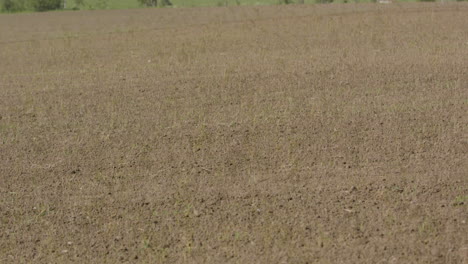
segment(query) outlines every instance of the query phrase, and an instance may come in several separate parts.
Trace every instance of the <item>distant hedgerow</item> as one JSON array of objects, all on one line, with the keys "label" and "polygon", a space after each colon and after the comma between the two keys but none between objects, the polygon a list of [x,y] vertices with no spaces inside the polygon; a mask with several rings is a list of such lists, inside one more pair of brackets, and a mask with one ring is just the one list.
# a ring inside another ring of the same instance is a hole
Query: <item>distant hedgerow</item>
[{"label": "distant hedgerow", "polygon": [[33,0],[33,6],[36,11],[45,11],[61,9],[63,6],[63,1],[61,0]]},{"label": "distant hedgerow", "polygon": [[26,0],[2,0],[4,1],[0,1],[1,9],[2,12],[18,12],[25,11],[27,8],[27,3],[24,1]]},{"label": "distant hedgerow", "polygon": [[158,0],[138,0],[139,3],[143,5],[156,7],[159,6],[171,6],[173,5],[171,1],[169,0],[160,0],[158,4]]}]

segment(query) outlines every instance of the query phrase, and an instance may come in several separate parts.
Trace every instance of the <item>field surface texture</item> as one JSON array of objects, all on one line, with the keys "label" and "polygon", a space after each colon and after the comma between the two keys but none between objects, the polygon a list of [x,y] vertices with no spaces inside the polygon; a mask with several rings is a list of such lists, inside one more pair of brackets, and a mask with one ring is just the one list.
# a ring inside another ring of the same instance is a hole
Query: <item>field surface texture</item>
[{"label": "field surface texture", "polygon": [[275,6],[61,12],[0,15],[0,263],[468,263],[468,5],[464,3],[428,4],[409,3],[385,5],[372,4]]},{"label": "field surface texture", "polygon": [[[285,0],[170,0],[172,7],[196,7],[219,6],[227,6],[250,5],[269,5],[284,4]],[[143,5],[137,0],[84,0],[83,4],[77,6],[75,0],[66,0],[65,4],[67,8],[77,7],[81,9],[118,9],[141,8]],[[316,0],[304,0],[304,3],[309,4],[314,4],[320,2]],[[371,2],[371,0],[347,0],[347,2]],[[336,3],[342,3],[346,0],[332,0]],[[299,0],[288,0],[292,3],[297,3]],[[411,1],[418,1],[416,0],[401,0],[406,2]],[[453,0],[444,0],[447,1],[455,1]]]}]

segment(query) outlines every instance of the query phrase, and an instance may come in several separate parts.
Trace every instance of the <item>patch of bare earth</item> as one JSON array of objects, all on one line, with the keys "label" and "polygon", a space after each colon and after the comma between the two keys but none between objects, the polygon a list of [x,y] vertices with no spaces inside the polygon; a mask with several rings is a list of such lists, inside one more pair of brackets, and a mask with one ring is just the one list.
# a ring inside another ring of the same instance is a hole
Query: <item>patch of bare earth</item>
[{"label": "patch of bare earth", "polygon": [[328,263],[466,263],[468,259],[468,5],[464,3],[443,4],[339,5],[250,7],[67,12],[0,15],[0,263]]}]

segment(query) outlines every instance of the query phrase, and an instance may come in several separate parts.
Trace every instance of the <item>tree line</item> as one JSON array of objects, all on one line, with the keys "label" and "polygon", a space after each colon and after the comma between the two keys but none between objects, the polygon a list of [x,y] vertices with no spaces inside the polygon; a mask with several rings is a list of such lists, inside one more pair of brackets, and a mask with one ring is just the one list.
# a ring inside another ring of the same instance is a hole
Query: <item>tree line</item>
[{"label": "tree line", "polygon": [[[28,10],[41,11],[57,10],[62,9],[66,9],[68,1],[64,0],[0,0],[1,11],[6,12],[19,12]],[[133,0],[138,2],[142,6],[154,7],[161,6],[172,6],[171,0]],[[107,5],[107,0],[99,0],[94,2],[96,9],[105,9]],[[86,0],[74,0],[75,8],[87,6]]]},{"label": "tree line", "polygon": [[138,0],[140,4],[148,6],[156,7],[157,6],[172,6],[172,2],[169,0],[159,0],[159,3],[158,0]]},{"label": "tree line", "polygon": [[[109,0],[92,0],[93,6],[90,5],[87,0],[73,0],[73,2],[69,0],[0,0],[0,10],[3,12],[20,12],[29,10],[38,11],[44,11],[64,9],[69,9],[66,4],[72,2],[74,5],[73,9],[79,9],[83,7],[87,9],[106,9]],[[150,7],[173,6],[172,0],[119,0],[122,1],[137,1],[140,5]],[[300,4],[304,4],[304,0],[277,0],[279,4],[290,4],[295,3]],[[229,0],[213,0],[214,3],[220,5],[227,5]],[[315,0],[316,3],[331,3],[335,0]],[[353,1],[354,2],[359,2],[359,0],[341,0],[345,3]],[[239,5],[241,4],[242,0],[234,0]],[[418,0],[421,1],[437,1],[435,0]],[[369,0],[372,2],[376,2],[379,0]],[[462,0],[454,0],[457,1],[464,1]]]},{"label": "tree line", "polygon": [[2,7],[2,11],[7,12],[19,12],[27,10],[43,11],[59,9],[63,8],[64,0],[5,0],[1,1]]}]

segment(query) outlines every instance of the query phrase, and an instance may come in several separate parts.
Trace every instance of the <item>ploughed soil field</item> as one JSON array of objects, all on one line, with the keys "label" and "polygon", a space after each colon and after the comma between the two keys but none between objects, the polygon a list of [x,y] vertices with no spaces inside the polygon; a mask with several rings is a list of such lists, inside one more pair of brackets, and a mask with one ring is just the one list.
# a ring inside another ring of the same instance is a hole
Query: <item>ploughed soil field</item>
[{"label": "ploughed soil field", "polygon": [[468,3],[426,4],[395,4],[302,5],[251,7],[64,12],[0,15],[0,263],[468,263]]}]

